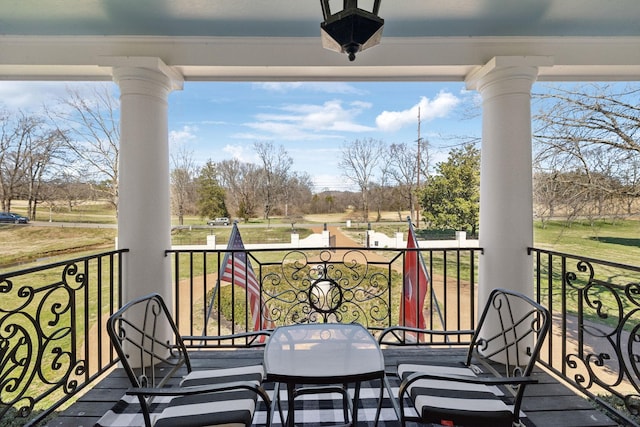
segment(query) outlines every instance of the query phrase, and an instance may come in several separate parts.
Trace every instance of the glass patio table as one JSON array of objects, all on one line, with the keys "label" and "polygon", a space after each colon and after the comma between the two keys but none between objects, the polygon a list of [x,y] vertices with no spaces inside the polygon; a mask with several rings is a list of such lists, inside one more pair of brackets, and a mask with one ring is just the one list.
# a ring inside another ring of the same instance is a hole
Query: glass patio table
[{"label": "glass patio table", "polygon": [[[348,405],[353,413],[351,417],[353,425],[357,424],[359,393],[361,381],[380,379],[380,394],[376,422],[380,411],[384,387],[384,358],[378,343],[366,328],[359,324],[306,324],[278,327],[269,338],[264,353],[264,365],[266,373],[266,380],[276,382],[272,410],[272,420],[275,406],[280,404],[279,399],[280,384],[286,384],[288,405],[287,424],[294,427],[294,399],[302,394],[337,392],[341,393],[343,398],[345,422],[348,423]],[[349,398],[347,386],[351,383],[355,384],[353,401]]]}]

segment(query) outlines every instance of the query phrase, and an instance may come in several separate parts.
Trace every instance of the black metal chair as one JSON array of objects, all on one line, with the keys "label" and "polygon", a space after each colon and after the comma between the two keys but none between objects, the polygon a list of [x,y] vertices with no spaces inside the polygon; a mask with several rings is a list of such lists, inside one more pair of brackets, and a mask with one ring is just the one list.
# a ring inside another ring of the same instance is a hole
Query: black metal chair
[{"label": "black metal chair", "polygon": [[[550,324],[550,315],[547,309],[526,296],[509,290],[494,289],[490,294],[475,330],[453,331],[439,331],[402,327],[393,327],[385,329],[378,339],[381,344],[394,345],[408,344],[407,335],[415,338],[419,334],[444,337],[470,337],[465,361],[452,361],[435,364],[415,363],[400,363],[397,372],[401,380],[398,396],[399,397],[401,422],[404,427],[407,421],[441,424],[446,426],[509,427],[520,425],[520,410],[526,385],[538,382],[530,376]],[[405,402],[411,402],[412,408],[405,409]],[[419,345],[419,341],[411,345]]]},{"label": "black metal chair", "polygon": [[[175,324],[161,296],[157,294],[150,294],[127,303],[107,320],[107,329],[114,347],[132,385],[126,394],[138,396],[146,427],[234,425],[251,426],[258,396],[266,403],[268,415],[271,401],[262,386],[265,371],[261,365],[193,371],[187,350]],[[151,407],[158,396],[171,399],[160,415],[152,416]],[[175,375],[184,366],[188,374],[182,378]]]}]

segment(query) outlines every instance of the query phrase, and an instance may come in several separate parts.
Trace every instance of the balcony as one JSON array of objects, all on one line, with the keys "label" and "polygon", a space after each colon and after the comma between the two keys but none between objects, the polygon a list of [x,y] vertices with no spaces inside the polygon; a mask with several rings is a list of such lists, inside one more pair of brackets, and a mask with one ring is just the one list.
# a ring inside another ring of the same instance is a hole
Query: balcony
[{"label": "balcony", "polygon": [[[119,368],[104,328],[105,319],[121,305],[121,270],[128,253],[125,249],[0,275],[0,354],[2,358],[0,424],[15,418],[30,425],[68,426],[91,425],[114,406],[123,395],[129,383]],[[540,382],[528,391],[524,411],[532,425],[590,426],[639,425],[632,417],[638,410],[638,327],[640,268],[531,248],[535,266],[532,281],[535,297],[552,311],[554,322],[536,372]],[[308,322],[360,322],[374,334],[387,326],[404,323],[399,308],[402,295],[402,277],[408,253],[419,249],[346,248],[266,249],[245,251],[261,287],[263,317],[277,325]],[[245,286],[230,285],[239,277],[245,277],[246,271],[234,266],[229,281],[218,282],[218,275],[227,252],[232,258],[242,251],[200,250],[167,250],[173,266],[174,312],[182,334],[216,336],[254,329]],[[448,330],[474,328],[477,311],[477,266],[481,248],[435,248],[420,249],[431,277],[424,310],[427,327]],[[261,347],[245,341],[203,343],[197,339],[187,342],[199,366],[226,366],[251,359],[261,361]],[[458,357],[457,343],[433,342],[431,347],[406,347],[383,350],[390,372],[400,359]]]}]

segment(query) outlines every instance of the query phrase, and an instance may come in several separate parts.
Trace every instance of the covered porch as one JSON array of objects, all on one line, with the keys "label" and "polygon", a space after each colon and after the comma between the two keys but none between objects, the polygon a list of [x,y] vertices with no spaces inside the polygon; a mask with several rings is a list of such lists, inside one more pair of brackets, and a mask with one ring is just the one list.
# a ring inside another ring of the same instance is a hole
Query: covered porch
[{"label": "covered porch", "polygon": [[[160,292],[172,305],[179,320],[182,294],[178,292],[170,255],[169,166],[167,116],[170,91],[181,90],[184,81],[406,81],[463,81],[481,96],[483,121],[481,179],[480,255],[476,253],[478,269],[468,306],[470,314],[494,287],[510,288],[538,298],[544,305],[566,300],[548,287],[540,287],[539,262],[554,254],[541,256],[533,248],[532,164],[531,153],[531,85],[536,81],[640,81],[640,30],[637,23],[640,5],[636,0],[615,0],[611,2],[573,0],[470,2],[460,4],[439,1],[405,0],[400,7],[384,1],[379,13],[387,22],[382,44],[362,54],[352,64],[344,56],[322,49],[319,38],[320,5],[314,2],[236,0],[180,2],[66,1],[64,7],[32,0],[2,4],[3,32],[0,38],[0,80],[114,80],[121,92],[118,252],[104,256],[121,262],[111,273],[111,297],[98,300],[112,310],[117,304],[151,292]],[[81,357],[77,359],[83,385],[115,362],[106,345],[95,353],[87,315],[79,332]],[[553,361],[558,346],[550,345],[547,359],[542,362],[569,379],[568,368],[575,368],[564,344],[560,362]],[[616,341],[615,354],[621,359],[637,360],[632,339]],[[574,357],[584,362],[587,378],[594,378],[589,351],[579,348]],[[619,371],[637,381],[637,366],[633,362]],[[572,319],[561,318],[560,336],[565,337]],[[580,343],[586,329],[580,323],[573,329]],[[623,294],[635,295],[629,284],[615,287]],[[92,314],[99,325],[108,309]],[[614,336],[619,339],[625,325],[616,324]],[[551,414],[570,413],[568,403]],[[118,376],[116,372],[100,383],[107,385]],[[98,370],[87,369],[90,360],[97,361]],[[582,292],[579,300],[589,301],[588,292]],[[71,286],[81,288],[86,282],[82,279]],[[65,272],[74,274],[75,262]],[[554,268],[546,269],[552,281]],[[5,293],[12,288],[2,281]],[[102,413],[109,409],[103,400]],[[108,398],[114,403],[121,395]],[[562,281],[567,277],[562,266]],[[559,310],[566,315],[566,305]]]}]

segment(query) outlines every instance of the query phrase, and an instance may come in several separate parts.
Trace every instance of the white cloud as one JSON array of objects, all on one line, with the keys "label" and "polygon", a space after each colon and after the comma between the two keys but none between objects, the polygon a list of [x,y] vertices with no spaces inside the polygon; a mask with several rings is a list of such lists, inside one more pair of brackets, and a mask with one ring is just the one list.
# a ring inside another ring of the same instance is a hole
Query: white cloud
[{"label": "white cloud", "polygon": [[206,125],[211,125],[218,126],[225,125],[228,124],[224,121],[222,121],[218,120],[219,121],[214,120],[205,120],[201,122],[201,124]]},{"label": "white cloud", "polygon": [[375,129],[369,126],[361,125],[356,123],[344,121],[335,121],[329,130],[335,131],[348,132],[369,132]]},{"label": "white cloud", "polygon": [[297,139],[318,139],[331,137],[330,132],[361,132],[374,130],[374,128],[356,123],[356,119],[365,109],[370,108],[371,104],[364,102],[354,102],[346,108],[340,100],[331,100],[321,104],[290,104],[279,107],[280,113],[265,113],[256,115],[257,122],[244,123],[250,128],[264,132],[272,138],[292,140]]},{"label": "white cloud", "polygon": [[182,129],[178,130],[173,130],[169,132],[169,140],[171,144],[178,145],[183,145],[190,141],[195,140],[198,128],[194,126],[185,125]]},{"label": "white cloud", "polygon": [[370,109],[373,105],[372,103],[363,101],[354,101],[349,105],[353,105],[351,106],[362,109]]},{"label": "white cloud", "polygon": [[419,103],[406,110],[400,111],[384,111],[376,117],[376,123],[379,129],[385,131],[396,131],[408,125],[416,125],[418,117],[418,110],[422,121],[430,121],[436,118],[441,118],[445,117],[460,103],[460,99],[454,95],[448,92],[441,91],[432,101],[431,99],[422,96]]},{"label": "white cloud", "polygon": [[270,120],[259,122],[246,124],[252,129],[264,132],[272,138],[276,135],[280,135],[287,139],[291,139],[296,138],[301,135],[305,135],[306,133],[301,131],[296,125],[282,121]]},{"label": "white cloud", "polygon": [[242,162],[255,162],[255,153],[253,153],[252,148],[248,147],[245,145],[234,145],[228,144],[223,147],[222,151],[228,154],[231,158],[236,159]]},{"label": "white cloud", "polygon": [[4,107],[12,110],[20,109],[26,111],[36,111],[42,109],[43,105],[50,107],[57,106],[59,99],[67,98],[69,89],[77,90],[82,92],[98,85],[103,85],[108,84],[103,82],[54,82],[32,81],[0,81],[0,107]]},{"label": "white cloud", "polygon": [[265,141],[272,140],[273,138],[272,136],[264,134],[249,132],[240,132],[229,135],[232,139],[246,140]]}]

